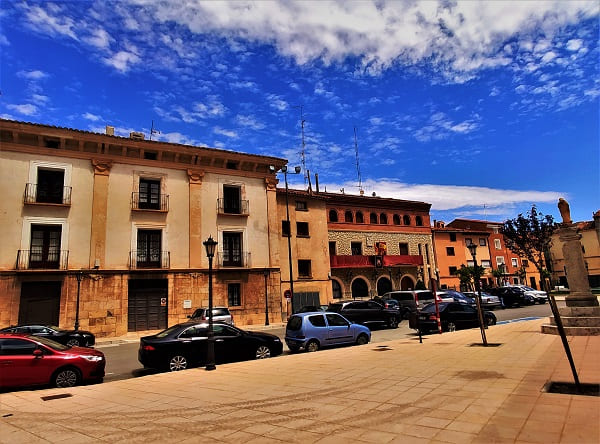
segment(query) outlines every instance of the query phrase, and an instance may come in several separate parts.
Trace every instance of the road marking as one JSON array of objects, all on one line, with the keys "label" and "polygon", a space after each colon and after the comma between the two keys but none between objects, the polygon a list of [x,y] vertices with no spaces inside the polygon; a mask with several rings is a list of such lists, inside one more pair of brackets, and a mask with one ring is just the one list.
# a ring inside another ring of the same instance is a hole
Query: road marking
[{"label": "road marking", "polygon": [[509,320],[501,321],[497,322],[497,325],[512,323],[517,322],[527,321],[540,319],[543,317],[523,317],[525,318],[520,318]]}]

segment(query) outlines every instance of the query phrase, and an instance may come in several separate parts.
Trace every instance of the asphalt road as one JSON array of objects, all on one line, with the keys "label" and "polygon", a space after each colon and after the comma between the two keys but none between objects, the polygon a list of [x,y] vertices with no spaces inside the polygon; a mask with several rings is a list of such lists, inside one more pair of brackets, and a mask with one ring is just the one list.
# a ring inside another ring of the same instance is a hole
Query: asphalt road
[{"label": "asphalt road", "polygon": [[[142,376],[154,373],[156,371],[143,368],[137,359],[137,353],[139,346],[139,342],[114,345],[103,345],[96,347],[103,351],[107,360],[105,381],[109,381]],[[547,304],[530,306],[520,308],[500,309],[494,311],[498,322],[533,317],[547,317],[551,315],[551,309]],[[375,343],[404,338],[417,338],[416,332],[408,327],[408,321],[404,320],[397,329],[377,329],[372,331],[372,343]],[[277,335],[283,340],[285,333],[285,328],[270,328],[267,332]],[[284,355],[289,354],[289,350],[284,344]],[[557,301],[559,306],[565,305],[563,301]],[[259,325],[253,330],[262,330]]]}]

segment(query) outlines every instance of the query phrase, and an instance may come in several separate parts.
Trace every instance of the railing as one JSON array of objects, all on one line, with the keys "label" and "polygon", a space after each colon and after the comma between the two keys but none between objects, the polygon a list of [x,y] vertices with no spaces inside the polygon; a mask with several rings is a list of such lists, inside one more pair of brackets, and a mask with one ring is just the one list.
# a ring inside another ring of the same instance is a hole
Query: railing
[{"label": "railing", "polygon": [[36,249],[32,250],[18,250],[16,266],[16,270],[39,269],[67,269],[68,263],[69,250],[54,250],[50,249],[46,251],[42,249]]},{"label": "railing", "polygon": [[71,187],[64,186],[60,187],[52,187],[40,186],[37,184],[31,183],[27,183],[25,188],[24,197],[24,204],[40,204],[38,203],[46,204],[71,205]]},{"label": "railing", "polygon": [[157,195],[153,195],[146,193],[132,192],[132,210],[146,210],[164,212],[169,212],[169,195],[161,194]]},{"label": "railing", "polygon": [[217,255],[217,266],[224,268],[229,267],[244,268],[248,268],[250,265],[250,260],[251,256],[250,252],[242,252],[230,254],[230,253],[220,251]]},{"label": "railing", "polygon": [[[374,267],[376,256],[358,255],[332,255],[330,258],[330,268],[349,268]],[[419,255],[382,255],[382,266],[406,265],[410,265],[414,266],[423,265],[423,258]]]},{"label": "railing", "polygon": [[130,251],[129,268],[132,269],[146,269],[150,268],[161,269],[166,269],[170,268],[170,251],[157,251],[153,250],[149,251],[142,251],[134,250]]},{"label": "railing", "polygon": [[249,216],[249,200],[238,200],[232,201],[227,199],[221,198],[217,198],[217,208],[218,214]]}]

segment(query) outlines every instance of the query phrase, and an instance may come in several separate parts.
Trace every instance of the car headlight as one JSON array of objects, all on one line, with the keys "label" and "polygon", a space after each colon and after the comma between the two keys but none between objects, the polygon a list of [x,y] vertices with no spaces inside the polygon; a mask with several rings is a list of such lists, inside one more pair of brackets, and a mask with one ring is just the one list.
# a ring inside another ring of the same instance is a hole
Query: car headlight
[{"label": "car headlight", "polygon": [[274,339],[274,342],[281,342],[281,339],[278,337]]},{"label": "car headlight", "polygon": [[86,360],[92,362],[96,362],[101,361],[105,358],[103,356],[91,355],[81,355],[82,358]]}]

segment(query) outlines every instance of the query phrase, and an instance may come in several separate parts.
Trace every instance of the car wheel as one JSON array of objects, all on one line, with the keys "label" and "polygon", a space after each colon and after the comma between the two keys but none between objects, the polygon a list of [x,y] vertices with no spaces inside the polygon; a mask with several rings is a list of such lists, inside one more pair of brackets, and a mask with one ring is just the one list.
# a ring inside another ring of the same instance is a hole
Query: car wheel
[{"label": "car wheel", "polygon": [[169,361],[169,370],[173,372],[173,371],[177,371],[184,370],[188,368],[188,362],[186,357],[182,355],[173,355]]},{"label": "car wheel", "polygon": [[391,316],[388,321],[388,327],[391,328],[398,328],[398,320],[396,316]]},{"label": "car wheel", "polygon": [[78,385],[81,381],[81,374],[78,369],[71,367],[63,368],[55,372],[52,378],[52,385],[59,388],[72,387]]},{"label": "car wheel", "polygon": [[318,351],[320,347],[319,343],[315,340],[311,340],[307,343],[306,347],[306,351],[309,352],[314,352]]},{"label": "car wheel", "polygon": [[357,337],[356,344],[359,345],[366,345],[369,341],[368,336],[365,334],[361,334]]},{"label": "car wheel", "polygon": [[485,318],[484,321],[486,326],[492,325],[496,325],[496,319],[491,317],[487,317],[489,318]]},{"label": "car wheel", "polygon": [[73,338],[68,340],[66,345],[71,346],[80,346],[80,343],[78,339]]},{"label": "car wheel", "polygon": [[456,331],[456,326],[454,322],[448,322],[447,327],[448,332],[452,332]]},{"label": "car wheel", "polygon": [[257,348],[255,356],[255,359],[261,359],[270,358],[271,356],[271,351],[268,346],[264,345],[262,345]]}]

